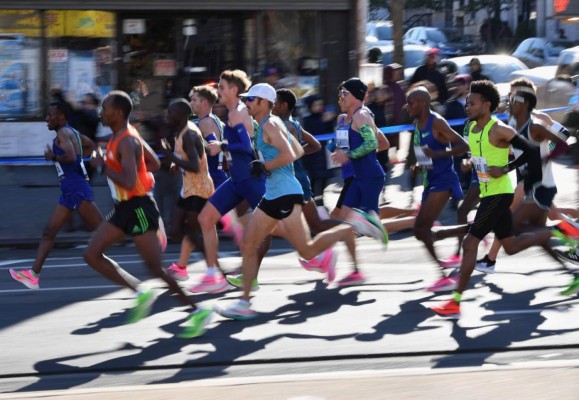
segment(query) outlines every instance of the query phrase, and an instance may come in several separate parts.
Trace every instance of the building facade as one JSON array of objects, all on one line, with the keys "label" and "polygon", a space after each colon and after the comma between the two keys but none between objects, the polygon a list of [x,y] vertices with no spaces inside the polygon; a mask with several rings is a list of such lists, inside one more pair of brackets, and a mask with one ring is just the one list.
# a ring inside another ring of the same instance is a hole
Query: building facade
[{"label": "building facade", "polygon": [[0,0],[0,157],[28,157],[41,155],[53,136],[47,131],[44,119],[46,107],[55,93],[62,92],[74,106],[88,92],[101,97],[115,88],[131,93],[139,113],[150,115],[161,114],[171,98],[186,97],[192,86],[216,81],[221,71],[228,69],[244,69],[255,82],[272,79],[294,89],[299,96],[316,92],[335,103],[335,89],[340,82],[357,72],[356,29],[356,0],[303,0],[283,1],[261,0],[236,1],[164,0],[80,0],[12,1]]}]

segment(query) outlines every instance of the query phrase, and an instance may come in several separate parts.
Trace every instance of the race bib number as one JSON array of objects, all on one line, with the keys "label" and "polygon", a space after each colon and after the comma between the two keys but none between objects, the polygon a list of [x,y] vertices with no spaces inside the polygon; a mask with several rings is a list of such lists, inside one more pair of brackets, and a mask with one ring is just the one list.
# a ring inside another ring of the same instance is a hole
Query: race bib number
[{"label": "race bib number", "polygon": [[479,182],[483,182],[486,183],[490,182],[490,178],[488,166],[487,161],[485,157],[471,157],[471,160],[476,171]]},{"label": "race bib number", "polygon": [[350,148],[349,143],[349,139],[348,130],[346,129],[338,129],[336,132],[336,147],[337,147],[343,150],[349,150]]},{"label": "race bib number", "polygon": [[55,161],[54,163],[57,173],[58,178],[60,179],[64,179],[64,172],[61,165],[58,161]]},{"label": "race bib number", "polygon": [[427,169],[431,169],[433,166],[433,162],[431,158],[425,155],[422,147],[418,146],[414,146],[414,149],[417,162],[417,165]]}]

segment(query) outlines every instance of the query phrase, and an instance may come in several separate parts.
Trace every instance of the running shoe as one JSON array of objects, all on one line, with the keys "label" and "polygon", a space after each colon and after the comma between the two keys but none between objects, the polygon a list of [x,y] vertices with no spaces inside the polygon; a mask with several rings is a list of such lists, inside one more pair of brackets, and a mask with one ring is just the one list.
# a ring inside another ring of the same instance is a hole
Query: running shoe
[{"label": "running shoe", "polygon": [[182,267],[174,263],[169,267],[166,269],[167,273],[172,276],[175,280],[182,281],[189,279],[189,275],[188,272],[187,267]]},{"label": "running shoe", "polygon": [[214,276],[204,275],[200,282],[195,285],[190,287],[188,290],[193,293],[220,293],[226,291],[230,288],[228,282],[221,274]]},{"label": "running shoe", "polygon": [[449,300],[449,301],[438,306],[435,306],[430,309],[440,316],[447,318],[460,318],[460,304],[453,299]]},{"label": "running shoe", "polygon": [[138,292],[135,298],[135,306],[131,309],[129,317],[127,321],[128,324],[136,323],[149,315],[153,304],[156,298],[156,297],[152,289],[148,288]]},{"label": "running shoe", "polygon": [[298,260],[301,266],[308,271],[312,271],[316,272],[323,273],[325,272],[321,266],[317,256],[314,258],[310,260],[306,260],[302,258],[299,258]]},{"label": "running shoe", "polygon": [[[232,285],[238,288],[242,288],[243,286],[243,274],[239,274],[234,276],[232,275],[227,275],[226,278],[227,282]],[[257,279],[253,279],[251,291],[255,291],[259,290],[259,284]]]},{"label": "running shoe", "polygon": [[442,260],[441,259],[439,263],[442,268],[455,268],[460,267],[460,266],[462,262],[462,257],[456,254]]},{"label": "running shoe", "polygon": [[359,272],[352,272],[337,282],[337,285],[341,287],[359,285],[365,283],[365,277]]},{"label": "running shoe", "polygon": [[208,309],[200,308],[190,314],[190,315],[187,319],[187,324],[184,328],[182,332],[177,335],[177,337],[186,339],[198,337],[204,334],[206,330],[206,326],[210,323],[212,316],[213,310]]},{"label": "running shoe", "polygon": [[578,252],[579,250],[571,249],[572,250],[563,251],[558,249],[554,249],[555,252],[557,256],[560,260],[565,261],[572,263],[576,265],[579,265],[579,257]]},{"label": "running shoe", "polygon": [[9,271],[12,278],[21,283],[27,287],[31,289],[39,289],[39,277],[34,273],[32,269],[26,269],[18,271],[11,268]]},{"label": "running shoe", "polygon": [[444,277],[440,279],[430,286],[426,290],[433,292],[441,292],[455,290],[457,289],[459,278],[458,276],[450,276],[448,277]]},{"label": "running shoe", "polygon": [[556,227],[563,232],[569,237],[576,240],[579,240],[579,223],[568,216],[564,214],[561,214],[562,220]]},{"label": "running shoe", "polygon": [[239,247],[242,241],[243,235],[243,226],[239,222],[235,221],[229,214],[224,214],[220,220],[223,227],[221,232],[227,233],[232,235],[234,240],[235,244]]},{"label": "running shoe", "polygon": [[568,296],[572,295],[578,292],[579,292],[579,277],[573,280],[570,285],[569,285],[564,289],[566,290],[561,291],[561,295]]},{"label": "running shoe", "polygon": [[230,305],[229,307],[223,308],[217,305],[214,310],[220,315],[227,318],[238,320],[248,320],[257,317],[257,313],[251,309],[251,305],[249,302],[242,300],[238,300]]},{"label": "running shoe", "polygon": [[477,271],[489,274],[493,274],[497,271],[495,271],[496,259],[495,261],[491,261],[488,257],[488,255],[486,255],[481,259],[477,260],[476,265],[475,263],[475,268]]},{"label": "running shoe", "polygon": [[578,242],[574,240],[569,237],[563,232],[558,229],[552,229],[551,231],[552,235],[560,239],[563,243],[567,245],[572,249],[576,248],[578,246]]},{"label": "running shoe", "polygon": [[327,279],[330,284],[335,280],[335,278],[336,255],[332,246],[323,252],[320,256],[320,264],[324,271],[327,275]]},{"label": "running shoe", "polygon": [[352,224],[354,228],[358,233],[378,240],[384,243],[384,238],[388,236],[386,235],[383,226],[381,230],[377,225],[374,218],[365,212],[361,210],[357,209],[352,209],[354,212],[350,214],[348,222]]},{"label": "running shoe", "polygon": [[379,229],[380,229],[382,233],[382,237],[381,239],[383,246],[387,246],[389,241],[389,237],[388,233],[386,229],[383,225],[379,216],[374,210],[371,210],[367,213],[370,218],[369,221]]}]

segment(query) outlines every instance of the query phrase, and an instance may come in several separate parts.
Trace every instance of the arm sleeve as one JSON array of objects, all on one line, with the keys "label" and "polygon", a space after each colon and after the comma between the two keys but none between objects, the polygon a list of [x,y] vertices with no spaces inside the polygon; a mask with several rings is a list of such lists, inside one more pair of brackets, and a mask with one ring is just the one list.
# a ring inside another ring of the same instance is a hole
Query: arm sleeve
[{"label": "arm sleeve", "polygon": [[519,135],[515,135],[510,142],[513,147],[522,151],[522,154],[513,161],[509,162],[507,166],[508,171],[511,171],[525,164],[529,161],[533,162],[538,160],[532,160],[533,157],[539,157],[539,165],[541,165],[539,152],[531,145],[529,141]]},{"label": "arm sleeve", "polygon": [[377,149],[378,144],[375,132],[373,130],[370,126],[366,124],[359,128],[359,132],[362,137],[363,141],[361,145],[356,148],[352,150],[348,151],[348,157],[354,159],[360,158],[364,156]]},{"label": "arm sleeve", "polygon": [[243,124],[239,124],[234,127],[236,131],[239,142],[235,143],[228,143],[226,149],[228,151],[231,153],[243,153],[248,154],[253,156],[254,152],[251,140],[248,134],[244,125]]}]

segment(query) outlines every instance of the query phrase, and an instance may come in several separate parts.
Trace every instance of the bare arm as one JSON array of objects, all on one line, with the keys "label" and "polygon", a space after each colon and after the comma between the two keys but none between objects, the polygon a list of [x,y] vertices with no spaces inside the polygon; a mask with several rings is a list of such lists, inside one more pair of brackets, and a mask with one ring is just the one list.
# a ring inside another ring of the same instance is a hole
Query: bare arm
[{"label": "bare arm", "polygon": [[188,156],[188,160],[184,160],[180,158],[175,156],[174,152],[169,152],[167,155],[168,158],[179,167],[184,169],[188,171],[196,172],[200,172],[200,156],[199,149],[203,150],[203,145],[200,136],[195,133],[191,131],[187,131],[183,137],[183,149]]},{"label": "bare arm", "polygon": [[121,140],[117,149],[117,154],[121,164],[122,168],[120,172],[116,172],[108,168],[103,168],[103,173],[110,179],[122,187],[130,190],[135,186],[137,177],[137,157],[140,156],[140,147],[136,139],[130,136],[128,136]]},{"label": "bare arm", "polygon": [[320,151],[322,147],[319,141],[312,135],[309,132],[305,131],[302,127],[301,132],[302,130],[302,140],[306,143],[303,145],[304,153],[305,155],[314,153]]},{"label": "bare arm", "polygon": [[59,162],[64,163],[72,163],[76,161],[76,153],[73,140],[74,134],[70,129],[66,128],[62,128],[57,131],[56,144],[64,153],[63,155],[55,156],[53,151],[51,147],[47,147],[45,151],[45,159]]},{"label": "bare arm", "polygon": [[270,170],[278,168],[291,163],[298,158],[292,149],[290,144],[286,136],[286,131],[280,121],[270,120],[263,125],[264,141],[265,141],[277,149],[280,153],[273,159],[268,161],[264,164],[265,170]]},{"label": "bare arm", "polygon": [[451,143],[451,148],[440,151],[433,151],[429,149],[425,149],[424,153],[429,157],[433,158],[456,156],[464,155],[469,149],[467,141],[449,126],[446,120],[442,118],[435,118],[433,125],[433,130],[435,133],[438,140],[443,143]]},{"label": "bare arm", "polygon": [[85,135],[81,134],[78,135],[80,135],[82,150],[82,156],[85,157],[89,157],[92,153],[97,147],[96,143],[90,139],[90,138]]}]

